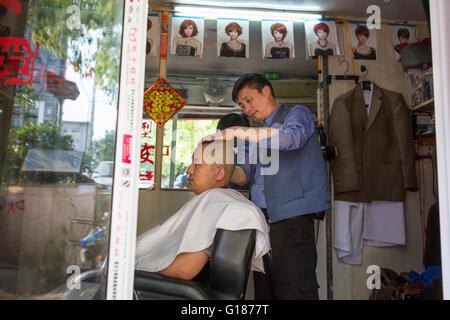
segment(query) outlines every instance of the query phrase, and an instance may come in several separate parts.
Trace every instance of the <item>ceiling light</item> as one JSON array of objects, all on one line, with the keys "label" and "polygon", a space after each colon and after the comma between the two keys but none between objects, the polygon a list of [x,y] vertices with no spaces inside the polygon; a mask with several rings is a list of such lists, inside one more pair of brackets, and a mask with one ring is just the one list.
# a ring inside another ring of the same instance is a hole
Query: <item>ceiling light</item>
[{"label": "ceiling light", "polygon": [[[238,8],[249,8],[270,9],[275,11],[280,10],[280,4],[273,4],[263,3],[256,1],[252,2],[244,1],[239,2],[227,1],[221,1],[199,0],[177,0],[177,4],[186,5],[194,5],[210,7],[215,7]],[[289,11],[305,11],[320,12],[322,7],[314,5],[289,5]]]},{"label": "ceiling light", "polygon": [[245,19],[254,20],[271,19],[284,20],[303,21],[306,19],[318,19],[322,18],[322,14],[314,12],[305,12],[286,10],[275,11],[259,9],[249,9],[245,8],[233,9],[228,9],[221,7],[190,6],[189,6],[174,6],[175,14],[201,16],[207,18],[226,18]]}]

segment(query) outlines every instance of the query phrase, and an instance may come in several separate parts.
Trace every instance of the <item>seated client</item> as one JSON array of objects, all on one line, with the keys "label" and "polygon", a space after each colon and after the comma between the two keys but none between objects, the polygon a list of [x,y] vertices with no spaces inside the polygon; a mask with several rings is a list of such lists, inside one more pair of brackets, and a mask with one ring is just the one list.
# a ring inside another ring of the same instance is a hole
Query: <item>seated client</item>
[{"label": "seated client", "polygon": [[268,227],[261,210],[238,192],[227,188],[235,166],[236,158],[231,144],[221,141],[207,141],[199,145],[193,153],[193,162],[187,171],[192,191],[196,193],[195,197],[187,202],[184,206],[163,223],[143,233],[137,240],[135,269],[151,272],[156,272],[169,277],[191,280],[203,269],[210,259],[214,245],[214,237],[217,229],[233,230],[256,229],[256,243],[251,265],[252,270],[264,272],[262,256],[270,250],[270,244],[268,234]]}]

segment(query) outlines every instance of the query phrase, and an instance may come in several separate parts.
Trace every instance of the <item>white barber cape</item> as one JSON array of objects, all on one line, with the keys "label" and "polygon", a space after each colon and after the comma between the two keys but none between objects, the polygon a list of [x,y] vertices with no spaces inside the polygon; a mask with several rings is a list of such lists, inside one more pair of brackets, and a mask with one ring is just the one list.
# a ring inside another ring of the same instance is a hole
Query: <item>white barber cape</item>
[{"label": "white barber cape", "polygon": [[238,192],[231,189],[218,188],[208,190],[190,200],[179,210],[163,223],[147,231],[137,238],[136,257],[135,269],[151,272],[161,271],[170,265],[179,253],[201,251],[209,247],[213,242],[217,229],[235,230],[250,229],[256,229],[256,241],[253,259],[251,265],[251,270],[264,272],[262,257],[270,250],[269,229],[261,210]]}]

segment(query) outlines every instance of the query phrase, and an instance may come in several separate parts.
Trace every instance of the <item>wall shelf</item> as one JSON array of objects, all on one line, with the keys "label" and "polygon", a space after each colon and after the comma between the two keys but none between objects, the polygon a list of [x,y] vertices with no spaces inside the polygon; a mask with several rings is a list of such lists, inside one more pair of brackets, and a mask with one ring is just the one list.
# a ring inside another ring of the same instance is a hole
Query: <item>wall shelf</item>
[{"label": "wall shelf", "polygon": [[432,98],[416,106],[413,106],[411,109],[412,112],[426,112],[433,111],[434,109],[434,98]]},{"label": "wall shelf", "polygon": [[420,136],[419,136],[417,140],[418,144],[418,145],[422,146],[427,145],[435,146],[436,144],[436,138],[435,134],[426,134],[428,135]]}]

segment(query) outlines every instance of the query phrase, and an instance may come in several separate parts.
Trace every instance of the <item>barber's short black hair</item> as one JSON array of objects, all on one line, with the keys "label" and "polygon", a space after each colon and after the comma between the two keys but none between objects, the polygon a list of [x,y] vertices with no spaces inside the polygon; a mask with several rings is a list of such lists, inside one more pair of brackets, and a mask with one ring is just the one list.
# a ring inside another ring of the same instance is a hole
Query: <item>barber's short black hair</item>
[{"label": "barber's short black hair", "polygon": [[248,73],[244,75],[239,79],[238,79],[234,85],[232,93],[232,98],[234,102],[238,102],[237,100],[238,93],[244,88],[248,86],[251,89],[257,89],[260,93],[265,86],[269,86],[273,98],[275,98],[275,94],[270,81],[261,74],[257,73]]},{"label": "barber's short black hair", "polygon": [[248,118],[244,115],[243,115],[236,113],[229,113],[221,118],[218,123],[216,128],[219,130],[223,130],[234,126],[241,126],[248,127],[250,126]]}]

